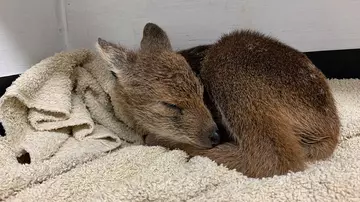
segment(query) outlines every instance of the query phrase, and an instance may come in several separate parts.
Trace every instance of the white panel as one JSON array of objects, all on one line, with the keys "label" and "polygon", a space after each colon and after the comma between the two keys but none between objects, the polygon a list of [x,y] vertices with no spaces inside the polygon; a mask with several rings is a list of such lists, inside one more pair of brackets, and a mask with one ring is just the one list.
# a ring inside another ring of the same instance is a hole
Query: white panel
[{"label": "white panel", "polygon": [[272,35],[302,51],[360,48],[360,0],[305,0],[299,1],[277,0],[270,1],[260,0],[106,0],[102,1],[96,0],[0,0],[0,76],[20,73],[41,60],[67,47],[71,49],[78,48],[93,48],[96,38],[100,37],[132,47],[138,47],[143,26],[148,22],[156,22],[167,31],[172,41],[174,47],[178,49],[206,43],[210,43],[219,38],[222,33],[238,28],[247,28],[256,29]]},{"label": "white panel", "polygon": [[67,13],[69,48],[92,48],[97,38],[100,37],[122,43],[131,47],[138,47],[142,29],[145,23],[150,21],[157,23],[167,31],[175,48],[183,48],[200,44],[212,42],[218,38],[224,32],[237,28],[253,28],[274,36],[302,51],[360,48],[360,0],[304,0],[300,1],[278,0],[269,1],[265,0],[106,0],[102,1],[96,0],[67,0],[66,8]]},{"label": "white panel", "polygon": [[61,34],[62,31],[59,26],[59,0],[0,0],[0,76],[4,76],[21,73],[27,69],[32,65],[38,62],[42,59],[62,50],[64,46],[63,38]]}]

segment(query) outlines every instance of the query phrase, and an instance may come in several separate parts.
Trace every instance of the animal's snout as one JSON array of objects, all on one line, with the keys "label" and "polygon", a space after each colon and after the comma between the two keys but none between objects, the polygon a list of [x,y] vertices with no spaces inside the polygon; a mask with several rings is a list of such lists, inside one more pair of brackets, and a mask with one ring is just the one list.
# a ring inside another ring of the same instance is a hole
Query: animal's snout
[{"label": "animal's snout", "polygon": [[211,142],[212,146],[216,146],[216,145],[220,144],[220,136],[218,132],[216,131],[218,130],[214,130],[209,136],[209,138]]}]

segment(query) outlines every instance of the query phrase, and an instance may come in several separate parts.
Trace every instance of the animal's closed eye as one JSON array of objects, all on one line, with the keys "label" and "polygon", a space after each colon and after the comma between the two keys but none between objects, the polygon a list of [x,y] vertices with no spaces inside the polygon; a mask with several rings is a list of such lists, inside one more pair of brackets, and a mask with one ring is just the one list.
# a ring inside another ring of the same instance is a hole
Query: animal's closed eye
[{"label": "animal's closed eye", "polygon": [[161,102],[163,105],[171,109],[179,111],[181,114],[182,112],[182,108],[181,108],[175,104],[170,103],[166,102]]},{"label": "animal's closed eye", "polygon": [[111,71],[111,74],[116,78],[117,78],[117,74],[113,71]]}]

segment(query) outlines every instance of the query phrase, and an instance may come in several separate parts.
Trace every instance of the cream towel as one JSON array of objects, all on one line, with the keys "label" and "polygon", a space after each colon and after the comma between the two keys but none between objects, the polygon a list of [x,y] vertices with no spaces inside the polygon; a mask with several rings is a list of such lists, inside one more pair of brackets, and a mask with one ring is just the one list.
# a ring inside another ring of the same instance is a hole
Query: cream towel
[{"label": "cream towel", "polygon": [[[19,77],[8,89],[0,101],[0,118],[8,135],[0,140],[0,199],[5,197],[34,183],[38,183],[48,178],[62,173],[79,164],[129,143],[138,144],[142,143],[141,138],[128,129],[115,116],[112,110],[111,97],[115,79],[100,58],[88,50],[78,50],[73,52],[62,52],[46,59],[35,65]],[[26,153],[30,155],[31,165],[23,165],[18,163],[16,158]]]},{"label": "cream towel", "polygon": [[[9,201],[360,201],[360,93],[359,88],[360,80],[347,80],[330,80],[340,114],[342,125],[341,131],[342,135],[340,144],[332,158],[326,161],[320,161],[310,165],[304,172],[290,173],[288,175],[262,179],[250,179],[235,171],[230,171],[223,166],[219,166],[207,158],[201,157],[188,158],[185,152],[179,151],[170,151],[161,147],[133,146],[115,150],[108,154],[104,153],[105,149],[99,147],[99,141],[104,141],[109,139],[89,138],[94,134],[98,133],[100,137],[111,137],[111,127],[104,124],[100,127],[98,132],[94,131],[90,134],[76,136],[76,130],[73,136],[66,135],[64,142],[56,151],[52,157],[45,152],[38,152],[47,156],[46,160],[35,162],[27,165],[20,165],[16,160],[16,152],[22,149],[12,149],[18,147],[10,142],[23,142],[18,139],[14,138],[8,142],[0,140],[0,200],[5,199]],[[32,119],[29,112],[29,121],[35,125],[46,127],[45,123],[36,118]],[[100,67],[97,74],[91,71],[96,80],[101,80]],[[103,87],[112,84],[102,84],[103,90],[111,96],[110,88]],[[137,136],[126,131],[118,135],[125,134],[122,139],[127,139],[130,135]],[[78,90],[72,95],[81,95],[82,90]],[[86,100],[86,96],[79,96],[79,101]],[[93,101],[93,108],[87,107],[88,111],[97,108]],[[97,117],[102,115],[90,115],[93,120]],[[49,116],[58,121],[58,116]],[[50,148],[55,144],[48,142]],[[90,130],[88,125],[84,130]],[[73,103],[77,100],[75,96]]]}]

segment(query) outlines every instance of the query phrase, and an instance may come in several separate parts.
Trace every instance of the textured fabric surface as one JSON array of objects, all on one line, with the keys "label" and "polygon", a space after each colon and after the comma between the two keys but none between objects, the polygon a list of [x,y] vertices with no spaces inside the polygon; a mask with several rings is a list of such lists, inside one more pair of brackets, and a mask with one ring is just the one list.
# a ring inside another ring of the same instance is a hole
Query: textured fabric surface
[{"label": "textured fabric surface", "polygon": [[[100,58],[88,50],[79,50],[71,52],[63,52],[45,59],[31,68],[15,80],[0,99],[0,119],[6,131],[6,136],[0,139],[0,200],[34,183],[40,183],[49,178],[60,174],[76,166],[112,150],[131,144],[142,144],[141,138],[127,129],[125,125],[118,120],[112,110],[111,98],[115,79]],[[26,154],[30,157],[30,164],[20,164],[16,158]]]},{"label": "textured fabric surface", "polygon": [[[8,133],[8,137],[0,139],[0,200],[15,201],[360,201],[360,80],[329,80],[338,108],[342,124],[340,144],[330,159],[309,164],[305,171],[271,178],[257,179],[250,179],[237,172],[230,170],[203,157],[188,158],[185,152],[177,150],[171,151],[161,147],[152,147],[137,145],[141,143],[140,139],[116,120],[111,110],[111,90],[113,79],[97,58],[85,49],[69,53],[62,53],[49,58],[37,64],[16,81],[1,100],[1,116]],[[32,162],[28,164],[19,164],[16,157],[25,151],[29,152]],[[55,68],[52,73],[46,73],[47,68]],[[75,89],[64,92],[65,86]],[[69,68],[70,73],[66,74],[60,72],[69,72],[62,68]]]}]

